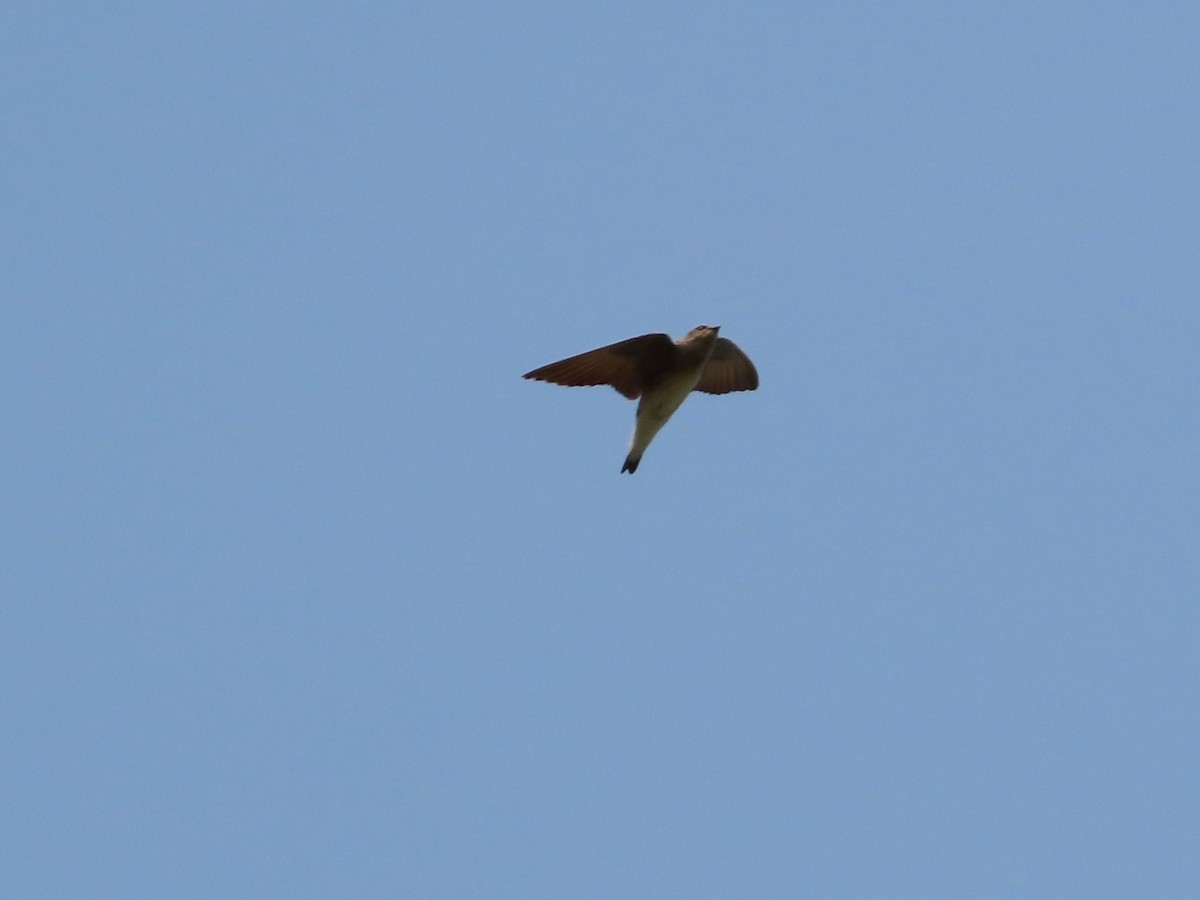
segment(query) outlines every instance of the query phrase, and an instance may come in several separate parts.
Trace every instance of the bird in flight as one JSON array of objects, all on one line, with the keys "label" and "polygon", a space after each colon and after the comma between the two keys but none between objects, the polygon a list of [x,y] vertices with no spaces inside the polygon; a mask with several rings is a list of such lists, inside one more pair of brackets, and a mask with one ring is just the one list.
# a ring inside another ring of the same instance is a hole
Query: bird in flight
[{"label": "bird in flight", "polygon": [[621,472],[635,472],[648,445],[693,390],[715,394],[757,389],[759,381],[753,362],[731,341],[718,335],[719,326],[699,325],[677,341],[662,333],[648,334],[628,339],[555,362],[526,373],[523,377],[568,386],[610,385],[628,399],[639,399],[634,434]]}]

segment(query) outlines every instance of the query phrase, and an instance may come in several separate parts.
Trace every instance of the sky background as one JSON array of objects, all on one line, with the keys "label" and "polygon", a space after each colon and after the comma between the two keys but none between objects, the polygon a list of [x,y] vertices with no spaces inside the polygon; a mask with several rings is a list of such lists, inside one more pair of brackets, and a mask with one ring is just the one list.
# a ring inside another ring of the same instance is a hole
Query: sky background
[{"label": "sky background", "polygon": [[[0,292],[0,735],[0,895],[37,898],[510,897],[1200,897],[1200,9],[1193,3],[66,3],[8,3],[0,15]],[[613,391],[523,382],[530,368],[639,333],[684,331],[717,323],[758,365],[758,392],[689,398],[631,476],[620,475],[635,408]]]}]

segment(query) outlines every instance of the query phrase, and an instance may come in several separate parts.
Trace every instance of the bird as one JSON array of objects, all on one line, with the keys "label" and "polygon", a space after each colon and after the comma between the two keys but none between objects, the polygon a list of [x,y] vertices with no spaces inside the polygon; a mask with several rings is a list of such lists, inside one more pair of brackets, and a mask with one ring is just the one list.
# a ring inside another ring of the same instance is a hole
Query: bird
[{"label": "bird", "polygon": [[718,335],[721,326],[699,325],[677,341],[662,333],[645,334],[611,344],[534,369],[521,377],[567,386],[610,385],[629,400],[639,399],[633,436],[621,472],[635,473],[645,451],[653,439],[693,390],[714,394],[755,390],[760,382],[752,361],[731,341]]}]

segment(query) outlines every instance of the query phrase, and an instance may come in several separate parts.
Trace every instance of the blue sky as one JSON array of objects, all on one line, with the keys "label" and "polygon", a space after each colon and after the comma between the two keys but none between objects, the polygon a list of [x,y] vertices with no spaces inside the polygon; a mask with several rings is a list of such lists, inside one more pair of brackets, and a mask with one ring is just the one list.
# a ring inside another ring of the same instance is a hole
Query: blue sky
[{"label": "blue sky", "polygon": [[[1191,3],[495,4],[67,4],[11,4],[0,17],[0,97],[4,112],[0,534],[4,897],[1191,897],[1200,892],[1199,657],[1200,231],[1200,14]],[[657,438],[635,476],[619,475],[635,407],[607,388],[569,389],[520,380],[534,366],[639,333],[684,331],[716,323],[757,362],[757,393],[692,397]]]}]

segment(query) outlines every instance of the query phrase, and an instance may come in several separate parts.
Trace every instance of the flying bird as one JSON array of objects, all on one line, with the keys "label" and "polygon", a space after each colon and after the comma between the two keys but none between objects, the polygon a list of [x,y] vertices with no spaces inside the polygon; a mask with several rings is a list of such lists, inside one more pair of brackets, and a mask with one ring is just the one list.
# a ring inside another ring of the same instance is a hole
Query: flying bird
[{"label": "flying bird", "polygon": [[621,472],[635,472],[648,445],[693,390],[715,394],[757,389],[759,381],[753,362],[731,341],[718,336],[719,326],[699,325],[677,341],[662,333],[638,336],[558,361],[526,373],[523,377],[568,386],[610,385],[628,399],[640,399],[631,444]]}]

